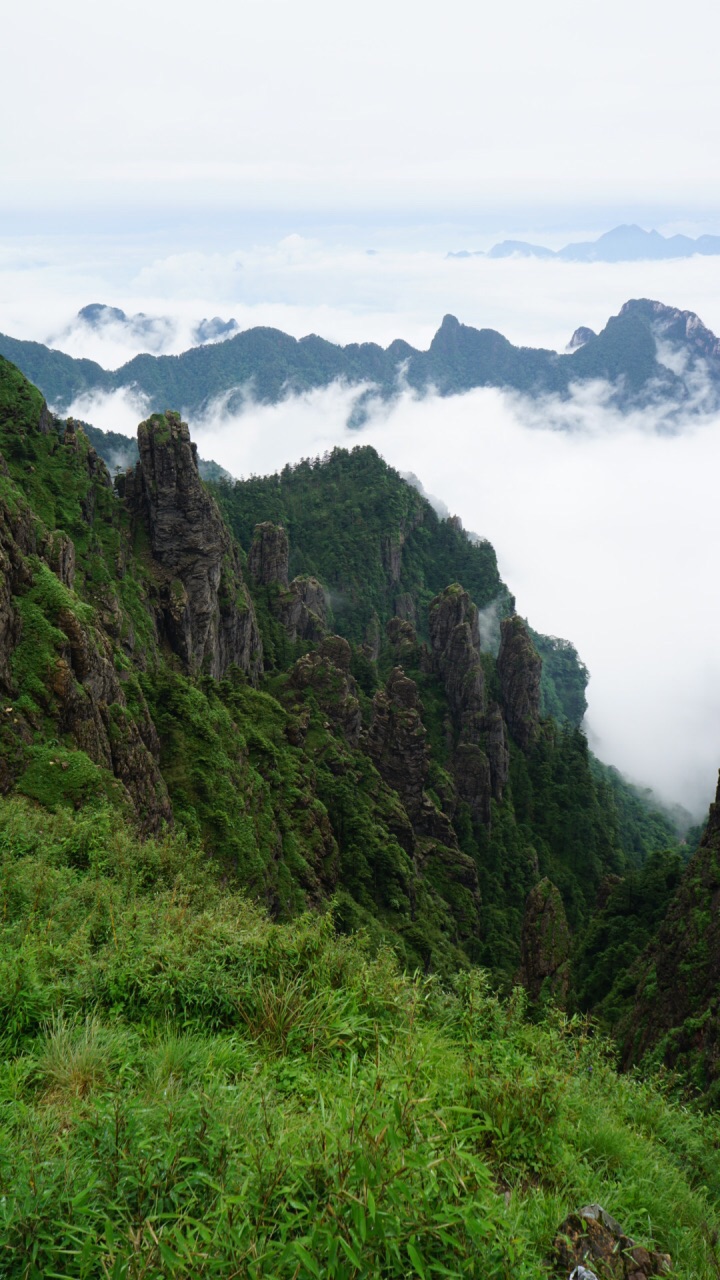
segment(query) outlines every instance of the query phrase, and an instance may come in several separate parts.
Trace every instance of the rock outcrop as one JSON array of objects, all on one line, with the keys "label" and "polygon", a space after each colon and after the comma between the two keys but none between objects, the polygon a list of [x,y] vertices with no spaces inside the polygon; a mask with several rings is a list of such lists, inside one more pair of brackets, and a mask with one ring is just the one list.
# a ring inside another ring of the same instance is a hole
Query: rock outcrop
[{"label": "rock outcrop", "polygon": [[540,719],[540,684],[542,669],[542,662],[531,640],[525,623],[519,616],[515,615],[501,621],[501,642],[497,662],[504,716],[511,733],[519,746],[526,750],[537,735]]},{"label": "rock outcrop", "polygon": [[710,807],[707,825],[697,850],[689,862],[657,936],[644,956],[634,1006],[619,1028],[625,1067],[638,1063],[661,1042],[663,1062],[666,1066],[683,1068],[696,1082],[702,1080],[714,1102],[718,1098],[720,1075],[720,776],[715,801]]},{"label": "rock outcrop", "polygon": [[300,640],[314,642],[319,641],[327,631],[327,610],[324,588],[314,576],[300,575],[289,582],[289,542],[284,528],[271,522],[264,522],[256,526],[248,558],[248,571],[257,583],[268,588],[276,588],[269,601],[272,612],[287,632],[291,641]]},{"label": "rock outcrop", "polygon": [[570,1272],[579,1278],[588,1275],[599,1280],[642,1280],[665,1275],[673,1269],[670,1255],[645,1248],[626,1235],[621,1226],[598,1203],[582,1208],[579,1213],[570,1214],[561,1225],[554,1243],[555,1258],[560,1274],[567,1276]]},{"label": "rock outcrop", "polygon": [[485,676],[481,659],[478,610],[461,586],[453,584],[431,602],[429,620],[432,668],[442,681],[446,692],[451,715],[452,769],[460,799],[467,803],[475,823],[490,825],[491,799],[500,800],[507,780],[509,765],[509,751],[502,713],[495,702],[486,710]]},{"label": "rock outcrop", "polygon": [[392,671],[384,688],[377,691],[374,698],[371,723],[364,742],[365,748],[383,779],[398,795],[410,822],[413,839],[398,829],[397,838],[414,858],[418,874],[432,883],[441,883],[456,901],[466,900],[463,925],[466,936],[477,935],[479,924],[480,892],[477,869],[472,859],[460,850],[455,832],[449,817],[433,801],[425,790],[429,775],[430,757],[426,730],[422,720],[422,706],[415,682],[406,676],[400,666]]},{"label": "rock outcrop", "polygon": [[248,555],[248,571],[255,581],[264,586],[277,584],[284,589],[288,588],[289,543],[285,528],[268,521],[256,525],[252,542]]},{"label": "rock outcrop", "polygon": [[115,669],[111,643],[101,630],[82,624],[70,608],[60,609],[56,622],[67,638],[57,657],[51,687],[57,701],[58,730],[60,734],[71,734],[75,742],[93,762],[109,770],[120,781],[129,797],[141,830],[146,833],[157,832],[164,823],[172,824],[172,811],[165,784],[159,769],[160,745],[156,729],[138,687],[133,688],[133,710],[130,714],[121,680]]},{"label": "rock outcrop", "polygon": [[467,592],[458,584],[452,584],[430,603],[429,625],[432,661],[434,669],[444,684],[456,730],[460,738],[469,741],[477,741],[485,705],[485,689],[484,674],[480,656],[478,613]]},{"label": "rock outcrop", "polygon": [[350,745],[356,745],[360,736],[362,717],[355,680],[350,673],[351,651],[348,642],[340,636],[327,636],[316,650],[301,657],[292,668],[289,676],[290,684],[300,692],[311,688],[319,706],[327,718],[328,724],[341,731]]},{"label": "rock outcrop", "polygon": [[276,615],[292,641],[299,640],[314,642],[320,641],[327,631],[327,615],[324,589],[319,581],[311,576],[298,576],[290,582],[287,591],[279,595],[273,603]]},{"label": "rock outcrop", "polygon": [[252,603],[243,581],[237,549],[214,502],[201,481],[198,470],[196,446],[191,442],[188,427],[175,412],[154,415],[138,427],[139,464],[125,482],[125,494],[146,524],[159,587],[158,629],[189,671],[222,678],[234,664],[256,681],[262,669],[262,646]]},{"label": "rock outcrop", "polygon": [[[47,531],[23,501],[0,500],[0,688],[9,701],[25,695],[19,708],[6,708],[0,723],[0,793],[6,793],[15,785],[27,764],[26,749],[32,747],[40,726],[40,717],[54,725],[57,739],[73,742],[94,763],[116,777],[141,832],[153,834],[172,822],[172,809],[158,765],[160,750],[157,734],[138,684],[133,683],[131,712],[122,671],[116,669],[112,641],[97,621],[97,613],[75,596],[76,552],[72,539],[64,531]],[[106,488],[111,484],[105,467],[72,423],[63,440],[79,461],[72,463],[68,481],[87,469],[91,492],[97,483]],[[95,502],[83,501],[83,517],[92,525]],[[49,434],[48,416],[42,412],[36,430]],[[8,476],[4,460],[0,457],[0,474]]]},{"label": "rock outcrop", "polygon": [[466,742],[460,742],[457,747],[452,760],[452,768],[459,799],[467,803],[474,822],[489,826],[491,817],[490,803],[492,795],[491,769],[488,757],[478,744]]},{"label": "rock outcrop", "polygon": [[526,988],[532,1001],[549,997],[562,1006],[567,998],[569,983],[570,934],[562,899],[558,890],[548,878],[544,878],[531,890],[526,902],[521,938],[521,962],[520,981]]},{"label": "rock outcrop", "polygon": [[430,803],[424,793],[429,771],[429,750],[426,731],[421,718],[422,708],[415,682],[407,677],[399,666],[392,671],[384,688],[377,691],[373,700],[372,717],[366,740],[367,751],[384,780],[399,796],[414,828],[420,824],[425,803]]},{"label": "rock outcrop", "polygon": [[497,802],[501,801],[509,773],[510,756],[506,729],[500,706],[496,703],[491,703],[482,721],[482,727],[485,752],[489,763],[492,796]]}]

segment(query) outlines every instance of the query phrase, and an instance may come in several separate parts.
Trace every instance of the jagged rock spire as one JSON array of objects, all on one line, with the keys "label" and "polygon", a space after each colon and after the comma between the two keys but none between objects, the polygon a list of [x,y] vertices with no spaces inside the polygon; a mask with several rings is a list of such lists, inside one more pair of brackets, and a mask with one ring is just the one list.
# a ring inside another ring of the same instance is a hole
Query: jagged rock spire
[{"label": "jagged rock spire", "polygon": [[191,441],[188,427],[174,411],[153,416],[138,426],[139,463],[128,491],[145,519],[154,560],[161,570],[160,628],[189,671],[202,671],[220,679],[235,664],[255,680],[262,670],[262,645],[252,603],[243,581],[237,549],[214,501],[203,485],[198,472],[196,447]]}]

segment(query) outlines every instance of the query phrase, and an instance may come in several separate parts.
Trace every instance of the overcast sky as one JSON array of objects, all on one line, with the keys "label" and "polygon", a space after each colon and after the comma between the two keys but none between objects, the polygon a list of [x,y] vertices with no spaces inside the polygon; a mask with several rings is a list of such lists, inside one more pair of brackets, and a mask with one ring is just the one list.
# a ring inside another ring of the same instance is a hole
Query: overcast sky
[{"label": "overcast sky", "polygon": [[195,206],[437,210],[623,204],[713,210],[719,206],[717,81],[718,11],[705,0],[688,0],[681,6],[649,0],[513,0],[491,5],[469,0],[367,0],[351,7],[332,0],[171,0],[125,0],[102,6],[94,0],[29,0],[9,7],[3,17],[0,160],[3,208],[75,206]]},{"label": "overcast sky", "polygon": [[[628,297],[649,296],[696,312],[720,334],[720,258],[610,265],[447,259],[447,250],[482,249],[509,235],[558,246],[632,220],[663,231],[720,232],[720,114],[717,110],[718,11],[705,0],[671,6],[654,0],[510,0],[492,7],[469,0],[368,0],[354,7],[327,0],[142,1],[26,0],[3,13],[0,150],[0,329],[116,365],[155,338],[168,351],[184,350],[200,317],[235,315],[240,325],[273,324],[299,336],[312,330],[337,341],[405,339],[425,347],[447,311],[469,324],[497,327],[515,342],[562,348],[578,324],[600,328]],[[365,436],[400,470],[410,470],[493,543],[519,607],[539,629],[572,638],[592,670],[589,727],[601,755],[700,814],[712,794],[720,753],[720,599],[716,565],[720,526],[715,490],[720,458],[720,421],[664,439],[649,421],[619,420],[599,391],[579,404],[577,434],[555,432],[502,393],[483,391],[443,402],[405,397],[372,420]],[[336,387],[228,422],[219,409],[191,425],[204,453],[236,471],[269,469],[336,443],[355,443],[345,429],[347,390]],[[169,318],[147,338],[116,324],[98,335],[72,319],[90,301]],[[132,432],[144,406],[123,395],[77,406],[94,425]]]}]

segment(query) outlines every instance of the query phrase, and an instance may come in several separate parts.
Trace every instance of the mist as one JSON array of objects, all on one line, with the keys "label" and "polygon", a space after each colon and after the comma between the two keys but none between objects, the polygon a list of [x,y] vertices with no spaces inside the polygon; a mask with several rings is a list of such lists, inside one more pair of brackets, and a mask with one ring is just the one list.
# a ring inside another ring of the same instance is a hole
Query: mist
[{"label": "mist", "polygon": [[[229,418],[220,405],[190,425],[201,452],[238,476],[269,473],[303,457],[320,455],[336,445],[372,444],[398,471],[411,472],[471,528],[494,543],[503,577],[516,596],[518,609],[539,631],[572,639],[591,672],[586,726],[594,751],[636,782],[653,787],[668,803],[680,802],[699,818],[711,800],[720,761],[720,599],[717,560],[720,543],[720,508],[716,493],[720,462],[720,418],[687,421],[673,434],[660,432],[651,413],[621,415],[607,407],[607,388],[583,389],[571,403],[537,403],[484,388],[449,399],[403,392],[393,404],[373,404],[367,426],[359,432],[345,426],[357,389],[336,384],[268,407],[248,402],[243,414]],[[84,404],[84,415],[100,427],[134,431],[132,400],[126,395]]]},{"label": "mist", "polygon": [[[514,343],[563,350],[578,325],[601,328],[629,297],[650,297],[698,313],[707,325],[720,333],[720,257],[610,264],[527,260],[447,259],[448,248],[486,246],[503,236],[502,228],[477,233],[452,225],[427,232],[426,248],[413,244],[417,231],[407,229],[407,244],[398,243],[398,233],[357,226],[346,230],[347,241],[291,234],[269,242],[249,240],[232,249],[210,252],[186,243],[160,252],[152,235],[119,238],[110,255],[105,238],[88,236],[81,246],[67,238],[17,237],[0,248],[0,330],[14,337],[39,341],[113,369],[142,351],[174,355],[196,344],[195,327],[204,318],[235,319],[240,329],[262,324],[279,328],[297,337],[314,332],[333,342],[373,341],[386,345],[398,337],[425,349],[448,311],[467,324],[498,329]],[[96,330],[76,320],[78,310],[92,302],[118,307],[126,312],[131,323],[106,322]],[[147,324],[134,323],[140,311],[149,319]]]}]

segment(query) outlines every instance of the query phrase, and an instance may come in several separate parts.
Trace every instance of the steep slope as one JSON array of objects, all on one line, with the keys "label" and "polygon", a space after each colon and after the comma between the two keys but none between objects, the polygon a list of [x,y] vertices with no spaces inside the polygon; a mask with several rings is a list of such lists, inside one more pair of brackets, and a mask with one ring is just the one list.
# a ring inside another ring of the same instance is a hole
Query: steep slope
[{"label": "steep slope", "polygon": [[[13,361],[37,385],[57,412],[66,411],[75,398],[90,391],[130,390],[143,396],[149,410],[160,412],[173,403],[187,413],[199,413],[220,397],[226,410],[240,412],[248,395],[263,403],[276,403],[291,393],[327,386],[339,379],[358,389],[350,420],[362,426],[369,391],[391,399],[405,383],[422,392],[432,388],[447,396],[484,386],[502,387],[532,396],[552,394],[566,396],[575,383],[603,379],[612,383],[612,401],[621,407],[665,403],[685,410],[711,410],[720,402],[720,357],[715,339],[696,316],[654,301],[632,300],[598,333],[567,354],[515,346],[496,331],[464,325],[448,314],[426,351],[419,351],[398,339],[385,349],[372,342],[341,347],[312,334],[298,340],[273,328],[252,328],[220,343],[193,348],[179,356],[139,355],[114,372],[33,343],[0,335],[0,354]],[[702,378],[704,394],[699,401],[698,381]]]},{"label": "steep slope", "polygon": [[720,884],[720,786],[698,849],[692,858],[669,905],[656,937],[652,940],[634,976],[639,983],[634,1001],[621,1029],[624,1036],[624,1059],[627,1065],[648,1060],[678,1069],[714,1103],[720,1094]]},{"label": "steep slope", "polygon": [[264,480],[216,486],[217,501],[202,483],[187,427],[175,413],[151,416],[138,429],[139,463],[111,484],[107,471],[76,424],[53,420],[37,392],[3,361],[0,437],[5,464],[1,525],[7,566],[2,604],[4,710],[0,725],[0,774],[5,792],[20,791],[51,807],[110,804],[145,833],[173,823],[217,861],[223,873],[282,917],[334,898],[337,925],[392,941],[405,962],[448,972],[479,958],[508,980],[518,968],[525,895],[544,874],[560,889],[572,928],[587,920],[603,875],[621,872],[637,851],[625,845],[612,792],[594,779],[585,740],[572,721],[567,689],[548,677],[555,702],[569,707],[564,726],[541,715],[541,660],[500,579],[491,545],[470,543],[455,520],[440,521],[427,502],[369,448],[342,452]]},{"label": "steep slope", "polygon": [[[328,913],[273,924],[179,833],[141,843],[107,813],[46,813],[17,797],[0,803],[0,1267],[4,1278],[144,1276],[182,1280],[304,1280],[445,1275],[471,1280],[566,1278],[583,1254],[573,1245],[593,1228],[592,1243],[604,1243],[600,1219],[617,1218],[634,1262],[632,1276],[664,1274],[660,1254],[671,1254],[675,1280],[717,1280],[720,1187],[720,1124],[637,1079],[616,1076],[605,1041],[586,1025],[557,1017],[528,1020],[520,992],[504,1003],[491,994],[484,974],[463,972],[448,982],[400,973],[387,948],[374,955],[363,939],[338,937]],[[598,1275],[627,1278],[617,1231],[605,1235],[608,1270],[585,1258]]]}]

